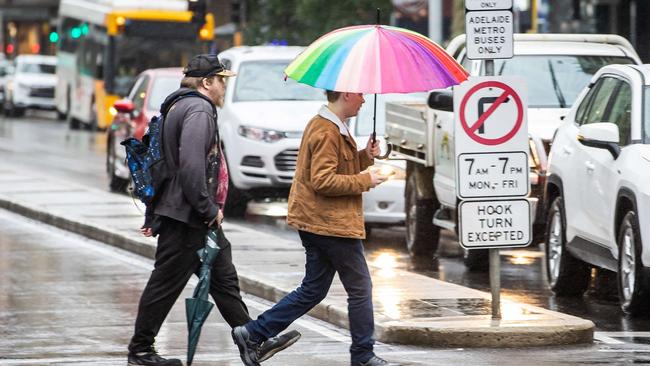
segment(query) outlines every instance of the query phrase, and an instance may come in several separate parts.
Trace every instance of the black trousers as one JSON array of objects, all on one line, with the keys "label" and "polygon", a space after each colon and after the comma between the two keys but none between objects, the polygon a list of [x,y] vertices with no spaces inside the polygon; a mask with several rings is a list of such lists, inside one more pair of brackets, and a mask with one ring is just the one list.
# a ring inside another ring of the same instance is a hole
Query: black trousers
[{"label": "black trousers", "polygon": [[[204,246],[207,230],[194,228],[184,223],[163,217],[159,234],[154,269],[140,299],[134,334],[129,345],[129,353],[148,352],[152,350],[152,346],[163,322],[192,275],[197,274],[200,266],[200,261],[196,251]],[[210,293],[220,312],[226,321],[232,328],[243,325],[251,320],[248,310],[241,297],[237,273],[232,261],[231,246],[220,229],[218,233],[221,250],[213,264]]]}]

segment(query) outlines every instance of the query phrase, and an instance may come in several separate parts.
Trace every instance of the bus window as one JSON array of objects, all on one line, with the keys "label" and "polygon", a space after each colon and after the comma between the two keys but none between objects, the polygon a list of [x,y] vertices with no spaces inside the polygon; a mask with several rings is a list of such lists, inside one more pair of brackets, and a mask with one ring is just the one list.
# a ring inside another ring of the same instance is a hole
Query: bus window
[{"label": "bus window", "polygon": [[61,22],[60,46],[60,50],[67,52],[75,52],[79,47],[80,42],[80,38],[76,37],[73,37],[73,29],[78,28],[81,23],[80,21],[68,18],[64,18]]}]

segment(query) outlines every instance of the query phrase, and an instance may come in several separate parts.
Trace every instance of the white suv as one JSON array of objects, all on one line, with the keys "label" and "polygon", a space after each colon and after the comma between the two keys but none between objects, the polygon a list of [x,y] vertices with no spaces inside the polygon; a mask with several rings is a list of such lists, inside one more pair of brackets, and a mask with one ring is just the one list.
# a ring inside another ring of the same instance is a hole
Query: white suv
[{"label": "white suv", "polygon": [[248,199],[278,194],[286,197],[293,179],[302,132],[309,121],[318,111],[321,105],[326,104],[324,91],[285,78],[284,69],[304,48],[283,46],[245,46],[232,48],[219,54],[220,60],[229,68],[236,72],[237,76],[229,79],[223,107],[219,112],[219,128],[229,169],[231,180],[226,210],[232,215],[240,215],[244,213]]},{"label": "white suv", "polygon": [[31,108],[51,110],[55,109],[54,96],[55,87],[57,82],[56,71],[57,60],[55,56],[29,55],[20,55],[15,60],[15,71],[7,80],[5,86],[4,111],[6,116],[22,116],[26,108]]},{"label": "white suv", "polygon": [[649,297],[650,281],[650,202],[650,65],[611,65],[599,70],[577,100],[554,137],[550,157],[545,199],[548,212],[546,248],[547,276],[552,290],[558,295],[581,296],[588,287],[592,266],[617,272],[620,302],[624,311],[633,313],[643,311]]}]

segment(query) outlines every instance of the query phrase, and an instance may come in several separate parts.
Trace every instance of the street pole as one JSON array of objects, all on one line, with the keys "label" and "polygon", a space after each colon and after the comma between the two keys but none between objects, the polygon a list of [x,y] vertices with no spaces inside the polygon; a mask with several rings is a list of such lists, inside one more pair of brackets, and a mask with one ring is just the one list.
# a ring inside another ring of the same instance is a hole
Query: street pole
[{"label": "street pole", "polygon": [[530,10],[531,16],[531,28],[528,33],[538,33],[538,0],[531,0]]},{"label": "street pole", "polygon": [[637,5],[636,0],[632,0],[630,3],[630,38],[631,44],[635,47],[637,47]]},{"label": "street pole", "polygon": [[428,0],[428,25],[429,33],[428,35],[430,39],[437,43],[441,43],[443,40],[442,23],[443,25],[443,4],[442,0]]},{"label": "street pole", "polygon": [[[491,303],[492,307],[492,320],[501,320],[500,301],[500,260],[499,249],[489,249],[489,273],[491,292],[492,299]],[[485,60],[485,76],[494,76],[494,60],[490,59]]]}]

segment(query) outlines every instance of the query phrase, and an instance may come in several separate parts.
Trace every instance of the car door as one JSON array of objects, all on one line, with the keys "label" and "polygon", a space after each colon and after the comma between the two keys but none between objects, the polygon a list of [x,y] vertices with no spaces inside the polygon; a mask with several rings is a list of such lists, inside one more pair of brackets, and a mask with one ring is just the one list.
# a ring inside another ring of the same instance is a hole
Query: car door
[{"label": "car door", "polygon": [[[619,165],[619,161],[614,159],[610,152],[597,148],[582,146],[585,158],[584,165],[577,168],[582,170],[585,175],[585,189],[581,190],[582,202],[588,222],[592,224],[589,231],[593,240],[608,246],[611,250],[616,248],[616,241],[612,231],[615,204],[617,192],[616,188]],[[618,79],[615,94],[610,100],[602,118],[602,122],[610,122],[616,124],[619,129],[619,146],[623,149],[631,143],[632,101],[632,87],[626,80]]]},{"label": "car door", "polygon": [[582,213],[580,191],[583,186],[583,178],[576,174],[576,167],[584,163],[585,157],[577,138],[579,126],[589,120],[592,106],[596,103],[601,103],[606,93],[614,91],[610,81],[616,81],[610,78],[600,78],[579,102],[573,123],[566,123],[559,129],[553,143],[553,151],[551,157],[554,174],[559,174],[562,180],[562,192],[564,203],[564,210],[566,214],[566,221],[567,239],[571,240],[576,235],[583,235],[586,219]]},{"label": "car door", "polygon": [[[607,185],[609,173],[602,166],[596,170],[595,161],[614,163],[610,153],[605,150],[586,146],[580,143],[576,139],[573,147],[575,156],[571,165],[573,169],[573,176],[576,182],[575,190],[576,198],[572,200],[577,209],[570,215],[575,215],[576,231],[580,236],[593,242],[606,245],[607,241],[604,233],[610,228],[602,226],[606,219],[607,203],[602,201],[607,194],[606,190],[614,187]],[[599,87],[581,121],[579,121],[580,126],[595,123],[608,122],[618,98],[617,97],[622,88],[622,81],[618,78],[611,76],[604,76],[599,81]],[[621,95],[623,104],[618,104],[618,108],[625,108],[624,101],[626,95]],[[571,213],[567,209],[567,216]],[[623,89],[623,94],[627,93]]]}]

